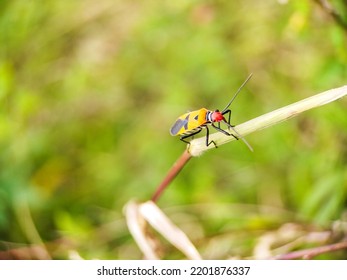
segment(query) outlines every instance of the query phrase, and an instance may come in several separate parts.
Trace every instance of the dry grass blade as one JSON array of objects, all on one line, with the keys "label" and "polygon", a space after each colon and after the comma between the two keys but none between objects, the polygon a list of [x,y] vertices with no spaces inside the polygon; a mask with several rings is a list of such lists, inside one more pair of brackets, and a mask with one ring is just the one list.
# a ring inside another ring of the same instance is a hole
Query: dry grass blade
[{"label": "dry grass blade", "polygon": [[154,202],[150,201],[140,204],[140,211],[144,218],[160,233],[172,244],[190,259],[197,260],[201,259],[200,255],[194,246],[188,238],[185,233],[176,226],[171,221],[160,209]]},{"label": "dry grass blade", "polygon": [[[236,126],[235,129],[240,135],[245,136],[251,133],[271,126],[291,118],[303,112],[329,103],[347,95],[347,86],[343,86],[339,88],[332,89],[297,102],[281,108],[258,117]],[[205,137],[201,137],[190,142],[189,151],[192,156],[198,156],[209,149],[213,149],[215,145],[206,146],[206,142]],[[234,137],[227,136],[219,132],[210,135],[210,140],[212,140],[219,146],[228,142],[236,140]]]},{"label": "dry grass blade", "polygon": [[131,201],[126,205],[125,210],[126,217],[128,228],[146,259],[159,259],[153,240],[148,234],[146,228],[148,223],[174,246],[190,259],[198,260],[202,258],[199,253],[183,231],[173,224],[170,220],[159,208],[154,202],[150,201],[139,204]]},{"label": "dry grass blade", "polygon": [[131,201],[126,204],[124,209],[128,228],[135,241],[138,245],[141,251],[143,252],[145,259],[153,259],[151,260],[159,259],[159,257],[156,253],[154,246],[147,234],[146,229],[146,222],[139,212],[139,206],[135,201]]}]

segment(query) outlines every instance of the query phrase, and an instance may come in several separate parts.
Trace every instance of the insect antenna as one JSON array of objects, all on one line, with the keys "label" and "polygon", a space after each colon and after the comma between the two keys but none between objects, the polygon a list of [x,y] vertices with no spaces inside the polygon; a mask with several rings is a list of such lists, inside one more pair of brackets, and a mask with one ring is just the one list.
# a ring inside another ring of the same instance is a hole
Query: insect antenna
[{"label": "insect antenna", "polygon": [[254,74],[252,73],[251,73],[239,88],[231,100],[227,105],[222,111],[222,113],[224,113],[235,99],[241,90],[246,84],[252,76]]},{"label": "insect antenna", "polygon": [[249,149],[252,153],[254,151],[252,147],[239,133],[232,127],[230,128],[235,132],[236,136],[242,140]]},{"label": "insect antenna", "polygon": [[236,135],[232,135],[236,138],[239,139],[241,139],[249,149],[252,153],[254,151],[252,147],[243,137],[243,136],[238,133],[233,126],[228,123],[229,122],[223,121],[230,129],[232,129],[235,134]]}]

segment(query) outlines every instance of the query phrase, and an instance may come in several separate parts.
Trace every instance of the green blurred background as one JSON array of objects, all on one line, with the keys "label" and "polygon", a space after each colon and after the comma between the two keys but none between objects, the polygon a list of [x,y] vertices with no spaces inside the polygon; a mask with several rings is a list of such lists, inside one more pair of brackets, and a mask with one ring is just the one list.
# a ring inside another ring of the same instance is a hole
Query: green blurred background
[{"label": "green blurred background", "polygon": [[[138,259],[143,257],[128,231],[122,208],[129,200],[147,201],[186,146],[176,137],[170,136],[169,129],[179,115],[198,108],[222,109],[251,71],[254,75],[232,106],[232,123],[237,124],[317,93],[347,84],[347,29],[340,25],[315,1],[256,1],[252,0],[238,1],[116,1],[110,0],[88,1],[39,1],[1,0],[0,6],[0,249],[2,258],[105,259]],[[347,172],[347,99],[342,100],[305,113],[294,119],[246,137],[255,150],[252,154],[242,142],[232,142],[191,161],[157,202],[163,210],[192,240],[204,258],[251,258],[262,237],[290,224],[299,237],[314,232],[330,232],[331,237],[318,245],[341,240],[346,232]],[[163,259],[185,258],[164,241]],[[343,0],[330,2],[346,22],[347,7]],[[347,258],[347,253],[342,251],[321,256],[330,259]],[[43,243],[47,251],[37,250]],[[304,243],[292,250],[309,246]],[[336,223],[341,226],[336,234]]]}]

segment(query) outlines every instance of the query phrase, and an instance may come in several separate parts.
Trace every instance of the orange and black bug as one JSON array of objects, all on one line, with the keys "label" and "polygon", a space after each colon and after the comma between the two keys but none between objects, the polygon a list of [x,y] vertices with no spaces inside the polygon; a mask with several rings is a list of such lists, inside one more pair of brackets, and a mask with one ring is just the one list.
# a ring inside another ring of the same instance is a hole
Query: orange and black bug
[{"label": "orange and black bug", "polygon": [[[225,135],[232,136],[237,139],[241,138],[250,149],[253,150],[248,143],[235,131],[234,126],[230,124],[231,111],[229,107],[243,87],[248,81],[252,77],[252,73],[244,82],[237,91],[233,97],[227,105],[222,111],[216,110],[212,111],[204,108],[181,115],[176,121],[169,131],[172,136],[180,135],[180,139],[184,142],[189,144],[190,143],[184,139],[195,135],[202,131],[203,128],[206,128],[206,146],[208,146],[212,143],[217,147],[216,143],[213,140],[209,142],[209,130],[208,125],[210,125],[219,131],[225,134]],[[220,123],[222,122],[225,124],[231,129],[233,130],[235,134],[230,133],[227,131],[221,128]],[[224,116],[223,115],[228,115],[228,122]]]}]

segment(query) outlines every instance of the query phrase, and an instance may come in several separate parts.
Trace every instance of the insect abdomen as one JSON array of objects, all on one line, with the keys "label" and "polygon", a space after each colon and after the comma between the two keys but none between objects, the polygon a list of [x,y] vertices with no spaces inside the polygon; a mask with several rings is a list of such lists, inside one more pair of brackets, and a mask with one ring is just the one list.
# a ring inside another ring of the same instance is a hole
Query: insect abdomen
[{"label": "insect abdomen", "polygon": [[207,125],[202,125],[194,129],[181,133],[180,135],[184,136],[188,136],[194,134],[194,133],[199,131],[203,128],[201,127],[205,127]]},{"label": "insect abdomen", "polygon": [[179,117],[171,128],[170,130],[170,134],[174,136],[177,135],[189,135],[199,130],[201,130],[201,127],[205,125],[208,121],[207,119],[206,121],[206,116],[209,111],[207,109],[203,108],[202,109],[190,112],[183,115]]}]

